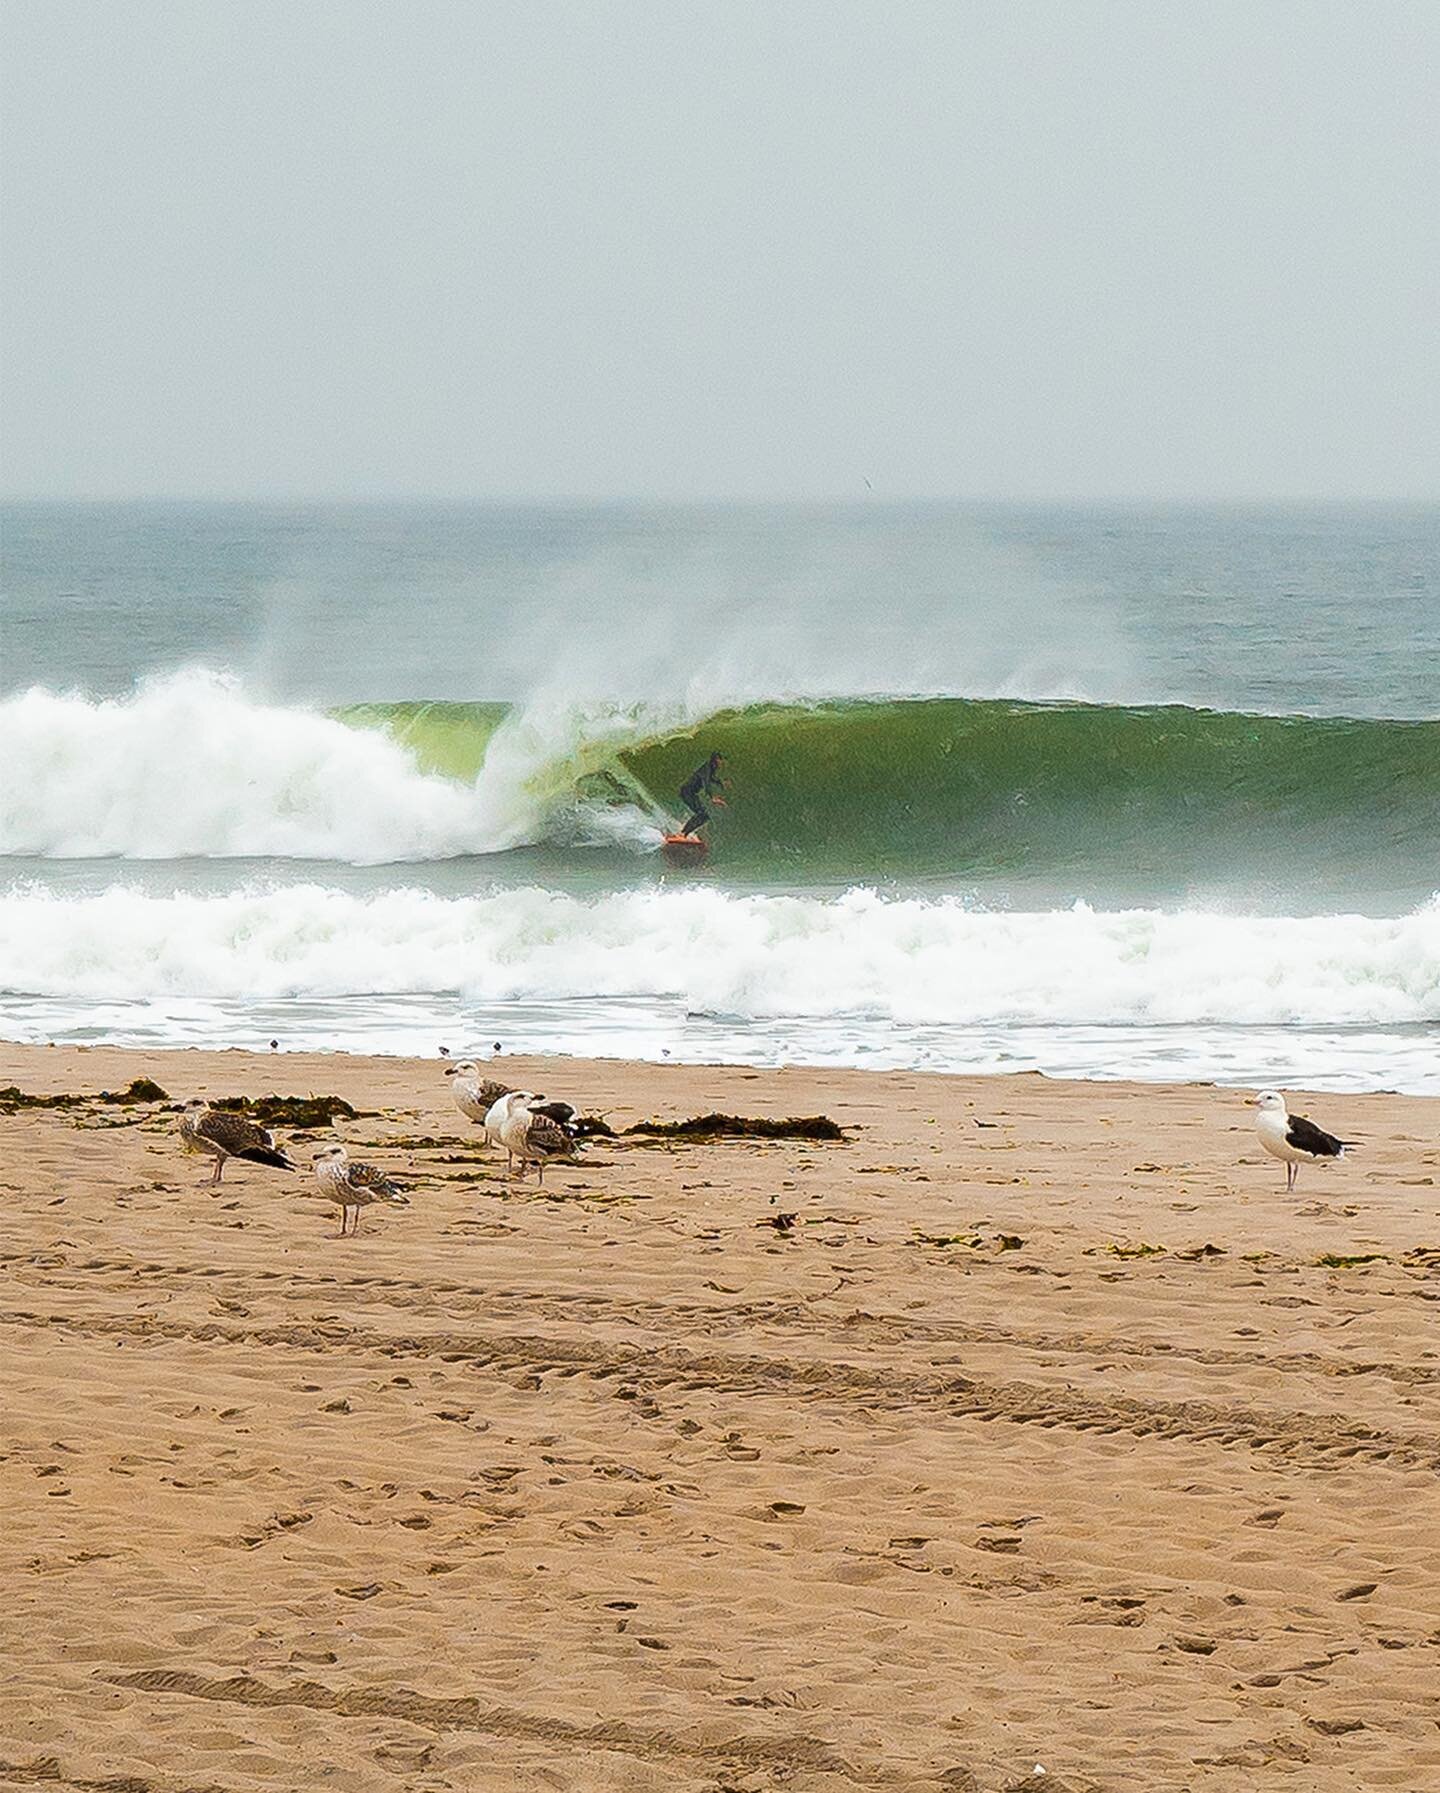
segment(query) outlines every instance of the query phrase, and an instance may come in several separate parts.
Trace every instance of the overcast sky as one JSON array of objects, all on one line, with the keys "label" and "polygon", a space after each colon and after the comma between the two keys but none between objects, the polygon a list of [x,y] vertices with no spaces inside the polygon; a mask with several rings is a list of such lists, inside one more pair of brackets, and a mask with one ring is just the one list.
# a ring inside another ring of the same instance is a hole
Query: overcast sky
[{"label": "overcast sky", "polygon": [[1440,5],[1428,0],[710,0],[5,0],[0,488],[18,495],[819,497],[1440,496]]}]

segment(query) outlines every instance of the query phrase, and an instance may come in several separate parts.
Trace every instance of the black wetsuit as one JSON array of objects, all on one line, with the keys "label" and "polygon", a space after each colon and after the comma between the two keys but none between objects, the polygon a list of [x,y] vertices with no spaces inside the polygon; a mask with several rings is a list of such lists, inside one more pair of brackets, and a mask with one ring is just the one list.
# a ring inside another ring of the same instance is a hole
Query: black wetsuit
[{"label": "black wetsuit", "polygon": [[724,787],[711,759],[695,770],[680,788],[679,794],[682,802],[691,812],[681,830],[681,834],[690,835],[710,820],[710,811],[705,801],[706,797]]}]

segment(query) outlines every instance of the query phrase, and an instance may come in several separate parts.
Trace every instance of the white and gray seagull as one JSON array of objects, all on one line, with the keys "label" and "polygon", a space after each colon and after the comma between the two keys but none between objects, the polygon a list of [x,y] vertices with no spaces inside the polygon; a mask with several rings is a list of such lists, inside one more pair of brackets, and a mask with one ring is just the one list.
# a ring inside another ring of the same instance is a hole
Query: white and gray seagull
[{"label": "white and gray seagull", "polygon": [[409,1196],[378,1167],[365,1162],[350,1162],[346,1146],[336,1143],[317,1152],[313,1161],[317,1180],[324,1191],[341,1209],[341,1237],[345,1236],[347,1216],[353,1212],[352,1234],[358,1232],[361,1209],[378,1201],[399,1205],[409,1205]]},{"label": "white and gray seagull", "polygon": [[560,1101],[548,1102],[544,1096],[522,1091],[513,1091],[498,1100],[487,1115],[485,1124],[487,1135],[506,1150],[511,1167],[518,1160],[522,1178],[529,1163],[536,1164],[538,1180],[542,1183],[545,1163],[557,1160],[574,1161],[577,1145],[574,1127],[576,1112],[572,1105]]},{"label": "white and gray seagull", "polygon": [[[496,1080],[483,1077],[476,1061],[466,1060],[447,1068],[444,1074],[451,1081],[451,1094],[455,1105],[466,1118],[483,1127],[489,1112],[501,1098],[511,1093],[512,1087]],[[491,1136],[487,1128],[487,1140]]]},{"label": "white and gray seagull", "polygon": [[1299,1164],[1335,1161],[1358,1142],[1343,1140],[1325,1131],[1306,1117],[1289,1113],[1284,1096],[1278,1092],[1267,1089],[1249,1100],[1259,1110],[1256,1125],[1260,1143],[1270,1155],[1284,1162],[1287,1168],[1287,1192],[1294,1190]]}]

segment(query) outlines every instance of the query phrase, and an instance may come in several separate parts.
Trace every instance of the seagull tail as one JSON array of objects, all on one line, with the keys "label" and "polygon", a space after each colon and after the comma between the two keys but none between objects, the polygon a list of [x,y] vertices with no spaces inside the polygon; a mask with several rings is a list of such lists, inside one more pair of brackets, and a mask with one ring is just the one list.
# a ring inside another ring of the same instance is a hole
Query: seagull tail
[{"label": "seagull tail", "polygon": [[296,1167],[290,1158],[280,1151],[267,1147],[255,1147],[239,1152],[236,1156],[246,1160],[274,1167],[294,1171]]}]

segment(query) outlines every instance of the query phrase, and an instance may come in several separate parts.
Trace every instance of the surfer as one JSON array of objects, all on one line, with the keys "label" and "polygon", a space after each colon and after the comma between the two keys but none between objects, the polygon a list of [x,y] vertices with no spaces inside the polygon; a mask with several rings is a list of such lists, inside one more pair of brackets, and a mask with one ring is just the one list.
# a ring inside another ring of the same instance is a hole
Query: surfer
[{"label": "surfer", "polygon": [[680,788],[679,794],[681,801],[691,813],[679,832],[683,835],[692,836],[711,819],[706,799],[711,797],[717,807],[726,807],[725,799],[717,794],[721,790],[729,787],[720,774],[726,762],[722,753],[713,752],[707,761],[695,770]]}]

